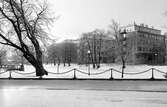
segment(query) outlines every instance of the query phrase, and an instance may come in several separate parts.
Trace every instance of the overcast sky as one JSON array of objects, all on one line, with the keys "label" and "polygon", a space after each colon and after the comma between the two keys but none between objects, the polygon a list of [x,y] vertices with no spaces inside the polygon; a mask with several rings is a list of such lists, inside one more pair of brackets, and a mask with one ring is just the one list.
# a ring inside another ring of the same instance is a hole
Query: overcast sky
[{"label": "overcast sky", "polygon": [[108,25],[110,24],[112,19],[118,21],[121,25],[125,25],[134,23],[134,21],[138,24],[142,23],[146,24],[150,26],[154,26],[155,28],[162,29],[162,26],[167,25],[167,16],[164,15],[164,12],[167,11],[167,0],[49,0],[51,7],[54,11],[57,16],[60,15],[60,17],[53,25],[52,34],[56,36],[56,37],[69,38],[74,38],[78,37],[81,33],[86,32],[92,31],[97,28],[102,29],[107,29]]}]

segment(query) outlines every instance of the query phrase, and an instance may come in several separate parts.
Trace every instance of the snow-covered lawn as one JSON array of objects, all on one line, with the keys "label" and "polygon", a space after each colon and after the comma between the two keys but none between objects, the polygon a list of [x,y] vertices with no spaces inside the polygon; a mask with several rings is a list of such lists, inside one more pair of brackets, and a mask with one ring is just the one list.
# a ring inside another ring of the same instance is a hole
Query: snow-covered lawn
[{"label": "snow-covered lawn", "polygon": [[[116,70],[112,70],[112,74],[114,78],[121,78],[121,65],[111,64],[102,64],[100,68],[98,69],[93,69],[91,65],[90,70],[90,74],[92,75],[88,75],[89,71],[89,66],[73,64],[70,66],[68,66],[64,67],[62,63],[58,68],[57,64],[56,66],[50,64],[48,65],[44,65],[44,66],[48,72],[49,70],[49,74],[48,76],[44,76],[44,78],[73,78],[74,76],[74,67],[76,70],[76,77],[79,78],[106,78],[106,79],[111,77],[111,68],[113,68]],[[143,79],[151,78],[152,72],[153,71],[149,68],[155,68],[161,71],[166,72],[167,72],[167,66],[157,66],[139,65],[127,65],[125,71],[125,73],[137,73],[142,72],[144,73],[133,75],[124,74],[124,78]],[[11,71],[12,73],[12,77],[15,78],[32,78],[32,77],[36,78],[35,75],[35,69],[30,65],[25,65],[25,71],[19,71],[13,72],[15,71]],[[164,73],[161,73],[155,70],[154,71],[154,76],[155,78],[159,78],[164,79]],[[8,78],[9,76],[9,72],[5,72],[7,73],[0,74],[0,78]],[[1,68],[0,73],[5,71],[3,69],[2,70]],[[64,74],[61,74],[65,72],[68,72]],[[144,71],[145,71],[148,70],[147,72],[143,72]],[[17,73],[15,72],[19,72],[20,73]],[[117,70],[119,71],[114,71]]]}]

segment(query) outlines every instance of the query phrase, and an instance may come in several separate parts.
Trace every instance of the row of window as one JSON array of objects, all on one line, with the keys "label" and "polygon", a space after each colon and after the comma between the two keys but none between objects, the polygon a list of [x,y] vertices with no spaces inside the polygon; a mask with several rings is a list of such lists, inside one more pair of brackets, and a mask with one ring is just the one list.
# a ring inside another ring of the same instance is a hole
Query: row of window
[{"label": "row of window", "polygon": [[142,39],[138,39],[137,44],[147,45],[151,45],[155,44],[158,45],[165,44],[165,41],[156,41],[152,39],[148,39],[140,38]]},{"label": "row of window", "polygon": [[143,33],[141,33],[138,35],[142,38],[151,39],[163,41],[164,40],[164,36],[156,35],[149,34]]},{"label": "row of window", "polygon": [[162,52],[166,50],[161,47],[157,48],[142,47],[140,45],[138,48],[137,46],[137,51],[142,52]]},{"label": "row of window", "polygon": [[140,51],[147,51],[149,49],[142,47],[138,47],[137,50]]},{"label": "row of window", "polygon": [[138,51],[143,52],[152,52],[152,49],[150,48],[144,47],[140,47],[140,45],[137,49]]}]

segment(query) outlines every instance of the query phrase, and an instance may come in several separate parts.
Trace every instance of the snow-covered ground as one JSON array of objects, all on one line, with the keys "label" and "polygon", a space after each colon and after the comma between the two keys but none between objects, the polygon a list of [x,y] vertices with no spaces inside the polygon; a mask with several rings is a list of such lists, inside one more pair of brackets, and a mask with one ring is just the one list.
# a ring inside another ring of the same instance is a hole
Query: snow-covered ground
[{"label": "snow-covered ground", "polygon": [[[45,69],[50,72],[48,76],[44,76],[44,78],[73,78],[74,74],[74,70],[72,69],[76,68],[76,77],[79,78],[106,78],[106,79],[111,77],[111,70],[108,69],[113,68],[119,71],[117,72],[113,70],[112,69],[112,74],[114,78],[121,78],[121,65],[111,64],[102,64],[100,68],[98,69],[93,69],[91,65],[90,70],[90,74],[92,75],[88,75],[89,71],[89,67],[84,65],[82,65],[72,64],[72,66],[68,66],[64,67],[62,63],[58,68],[57,64],[56,66],[49,64],[51,65],[44,65]],[[167,72],[167,66],[157,66],[139,65],[127,65],[125,71],[125,73],[134,73],[144,72],[143,73],[135,75],[124,74],[124,78],[143,79],[151,78],[152,72],[153,71],[149,68],[155,68],[163,72]],[[35,69],[30,65],[25,65],[25,71],[16,71],[19,72],[20,73],[15,73],[16,72],[11,71],[12,73],[12,77],[15,78],[32,78],[32,77],[36,78],[35,75]],[[164,73],[159,72],[154,70],[154,77],[160,79],[158,78],[164,79]],[[8,78],[9,76],[9,72],[5,72],[7,73],[0,74],[0,78]],[[1,69],[0,72],[2,72],[5,70]],[[145,71],[147,70],[149,71],[145,72],[142,71]],[[61,74],[64,73],[64,72],[68,72],[64,74]],[[59,72],[60,74],[58,74]],[[78,70],[80,71],[77,71]]]}]

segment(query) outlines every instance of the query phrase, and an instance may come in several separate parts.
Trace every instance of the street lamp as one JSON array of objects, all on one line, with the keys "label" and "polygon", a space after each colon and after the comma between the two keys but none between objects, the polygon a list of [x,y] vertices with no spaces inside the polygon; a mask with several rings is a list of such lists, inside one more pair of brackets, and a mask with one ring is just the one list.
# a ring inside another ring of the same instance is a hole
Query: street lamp
[{"label": "street lamp", "polygon": [[90,75],[90,54],[91,54],[90,50],[87,51],[88,57],[88,75]]},{"label": "street lamp", "polygon": [[122,35],[123,46],[127,45],[126,44],[126,36],[127,32],[125,28],[120,34]]},{"label": "street lamp", "polygon": [[157,55],[159,54],[155,53],[155,60],[154,58],[155,62],[153,63],[157,64],[157,59],[158,61]]},{"label": "street lamp", "polygon": [[127,33],[125,28],[122,33],[121,31],[120,33],[122,37],[122,43],[123,47],[121,48],[123,48],[122,52],[123,50],[122,54],[123,60],[122,64],[123,62],[122,69],[122,75],[121,75],[123,79],[124,75],[125,63],[124,55],[125,57],[126,51],[126,35]]},{"label": "street lamp", "polygon": [[21,71],[24,71],[24,56],[22,54],[21,59],[21,69],[20,67]]},{"label": "street lamp", "polygon": [[42,62],[44,65],[44,55],[45,49],[43,48],[41,49],[42,53]]}]

